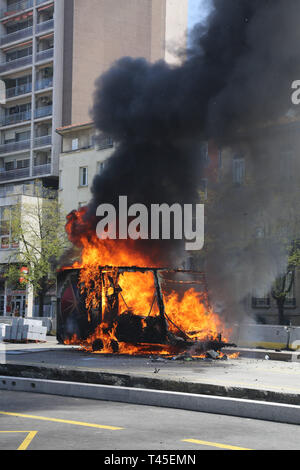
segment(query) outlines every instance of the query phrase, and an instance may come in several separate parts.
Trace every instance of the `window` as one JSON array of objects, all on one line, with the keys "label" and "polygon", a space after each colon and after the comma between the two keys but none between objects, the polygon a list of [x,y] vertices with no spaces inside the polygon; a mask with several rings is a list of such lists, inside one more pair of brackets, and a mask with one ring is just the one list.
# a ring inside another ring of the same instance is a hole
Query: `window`
[{"label": "window", "polygon": [[104,171],[106,164],[106,162],[97,162],[97,174],[99,175]]},{"label": "window", "polygon": [[1,249],[9,249],[10,245],[10,243],[9,236],[0,236],[1,244]]},{"label": "window", "polygon": [[203,164],[207,167],[209,164],[209,155],[208,142],[203,142],[201,146],[201,159]]},{"label": "window", "polygon": [[16,168],[18,169],[29,168],[30,164],[30,160],[28,159],[24,160],[17,160],[16,163]]},{"label": "window", "polygon": [[31,133],[29,129],[28,131],[17,132],[16,135],[16,142],[20,142],[30,140]]},{"label": "window", "polygon": [[15,169],[15,161],[13,160],[14,161],[5,162],[4,167],[5,167],[5,171],[10,171]]},{"label": "window", "polygon": [[80,174],[79,172],[80,177],[80,181],[79,182],[80,186],[88,186],[88,168],[86,167],[81,167],[80,170]]},{"label": "window", "polygon": [[8,62],[19,59],[20,58],[27,57],[32,55],[32,46],[19,50],[15,50],[12,52],[8,52],[6,55],[6,62]]},{"label": "window", "polygon": [[51,154],[50,152],[46,152],[40,151],[42,152],[37,152],[34,156],[34,166],[40,166],[47,165],[51,164]]},{"label": "window", "polygon": [[0,249],[18,248],[19,244],[16,240],[12,240],[11,229],[11,209],[13,209],[9,206],[4,206],[0,208]]},{"label": "window", "polygon": [[289,286],[292,281],[292,285],[290,291],[287,293],[285,301],[285,306],[296,306],[295,289],[295,276],[292,280],[293,273],[291,272],[289,272],[286,277],[286,286]]},{"label": "window", "polygon": [[233,183],[237,185],[241,185],[244,183],[245,175],[245,159],[242,157],[234,157],[233,162]]},{"label": "window", "polygon": [[266,233],[265,232],[265,227],[261,226],[257,227],[256,226],[255,233],[255,238],[257,239],[261,239],[265,238]]},{"label": "window", "polygon": [[6,109],[5,108],[5,112],[6,116],[9,116],[20,113],[30,113],[31,111],[31,103],[27,103],[25,104],[19,105]]},{"label": "window", "polygon": [[208,183],[207,179],[201,179],[200,183],[200,187],[201,197],[202,199],[207,200],[208,193],[207,192]]},{"label": "window", "polygon": [[269,308],[271,303],[270,293],[263,289],[256,289],[253,291],[252,302],[252,307],[255,308]]},{"label": "window", "polygon": [[92,137],[92,144],[97,150],[101,150],[114,147],[114,143],[112,138],[110,136],[106,136],[102,134],[98,135],[96,135]]},{"label": "window", "polygon": [[0,295],[0,316],[4,316],[4,307],[5,299],[4,301],[5,296],[4,295]]},{"label": "window", "polygon": [[78,150],[79,146],[79,142],[78,138],[74,138],[76,139],[72,139],[72,149],[73,151]]},{"label": "window", "polygon": [[33,21],[32,18],[28,18],[28,19],[22,22],[15,23],[11,25],[7,26],[7,34],[9,34],[17,32],[30,27],[33,25]]}]

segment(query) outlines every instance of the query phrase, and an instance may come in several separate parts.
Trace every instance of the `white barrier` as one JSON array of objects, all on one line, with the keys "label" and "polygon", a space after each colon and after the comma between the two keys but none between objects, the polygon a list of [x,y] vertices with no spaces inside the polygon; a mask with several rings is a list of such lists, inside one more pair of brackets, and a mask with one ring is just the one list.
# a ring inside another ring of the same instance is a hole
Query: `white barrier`
[{"label": "white barrier", "polygon": [[300,327],[271,325],[249,324],[243,324],[241,325],[235,325],[232,335],[233,340],[239,347],[260,347],[272,349],[285,349],[287,348],[295,350],[300,350]]},{"label": "white barrier", "polygon": [[25,341],[46,341],[47,327],[42,326],[42,321],[33,320],[14,317],[12,321],[11,325],[4,324],[0,324],[0,334],[3,341],[14,341],[18,342]]},{"label": "white barrier", "polygon": [[[31,320],[37,322],[42,322],[43,326],[48,328],[47,329],[47,334],[51,334],[50,333],[56,325],[56,321],[54,318],[44,317],[25,317],[26,320]],[[12,325],[13,319],[16,317],[8,316],[3,316],[5,317],[0,317],[0,323],[3,324]]]}]

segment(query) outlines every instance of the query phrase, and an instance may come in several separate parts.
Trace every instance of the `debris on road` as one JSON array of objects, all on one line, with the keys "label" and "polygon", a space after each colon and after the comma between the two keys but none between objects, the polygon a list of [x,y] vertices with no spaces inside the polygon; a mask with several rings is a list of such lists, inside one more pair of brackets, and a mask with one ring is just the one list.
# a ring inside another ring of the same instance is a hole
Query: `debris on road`
[{"label": "debris on road", "polygon": [[220,357],[220,356],[219,352],[212,350],[210,350],[206,352],[206,357],[208,358],[215,359],[219,359]]}]

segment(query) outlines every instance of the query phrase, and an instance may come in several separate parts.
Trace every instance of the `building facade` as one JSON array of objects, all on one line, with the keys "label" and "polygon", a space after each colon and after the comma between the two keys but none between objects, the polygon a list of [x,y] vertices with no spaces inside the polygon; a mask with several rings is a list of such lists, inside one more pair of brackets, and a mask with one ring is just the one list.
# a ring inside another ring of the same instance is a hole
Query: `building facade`
[{"label": "building facade", "polygon": [[38,0],[29,0],[16,3],[2,0],[0,4],[1,8],[0,31],[0,77],[2,90],[0,113],[0,185],[10,185],[18,181],[31,181],[37,178],[47,180],[50,186],[57,184],[58,170],[58,159],[60,148],[60,140],[55,130],[62,120],[62,86],[60,72],[63,61],[63,54],[60,46],[63,39],[63,31],[64,21],[62,2],[53,2]]},{"label": "building facade", "polygon": [[[63,64],[63,52],[61,48],[64,35],[64,2],[56,1],[32,0],[17,1],[1,0],[0,6],[0,210],[2,215],[16,204],[34,204],[43,187],[58,189],[58,170],[60,147],[60,137],[55,131],[56,127],[62,123],[62,99],[63,85],[61,75]],[[4,220],[1,223],[0,246],[1,291],[0,298],[0,315],[8,316],[20,314],[30,316],[34,314],[34,294],[29,285],[9,286],[4,277],[7,264],[12,262],[18,250],[18,244],[13,241],[8,222]]]},{"label": "building facade", "polygon": [[65,25],[65,48],[63,102],[63,121],[57,132],[63,140],[59,166],[59,198],[65,214],[87,204],[91,198],[90,189],[94,176],[103,170],[107,158],[113,153],[114,143],[108,138],[98,137],[95,141],[95,132],[91,121],[90,110],[92,106],[96,79],[111,67],[115,61],[124,56],[143,57],[149,61],[154,62],[162,59],[171,64],[178,64],[177,51],[185,46],[188,23],[188,0],[125,0],[116,0],[109,2],[105,0],[88,0],[84,2],[77,0],[66,0]]},{"label": "building facade", "polygon": [[[13,219],[16,206],[20,209],[21,217],[21,223],[24,228],[29,225],[35,227],[35,234],[38,230],[37,216],[45,198],[42,187],[39,195],[38,188],[31,185],[21,184],[13,186],[12,190],[2,193],[1,201],[0,216],[1,245],[0,254],[0,316],[9,316],[13,315],[26,316],[31,316],[37,309],[37,305],[35,305],[34,293],[31,285],[25,282],[28,266],[22,264],[18,254],[24,250],[24,244],[22,247],[22,240],[15,240],[13,237]],[[8,263],[17,265],[19,273],[19,282],[12,284],[5,279],[5,274]],[[47,310],[49,314],[52,307],[50,301],[47,297],[45,310]],[[54,191],[50,196],[50,191],[48,191],[47,198],[56,196]],[[25,219],[30,216],[30,220]],[[35,221],[33,216],[35,213]],[[51,294],[49,291],[49,298]]]},{"label": "building facade", "polygon": [[237,319],[246,319],[263,324],[279,324],[278,304],[271,292],[279,288],[274,284],[284,279],[287,289],[291,283],[284,302],[284,323],[300,326],[300,271],[298,266],[295,270],[287,265],[287,256],[294,243],[299,241],[300,227],[299,183],[300,162],[298,153],[300,148],[299,135],[299,120],[286,119],[277,124],[272,124],[246,132],[236,142],[234,148],[219,148],[210,142],[205,156],[206,208],[207,221],[206,230],[206,241],[208,248],[206,259],[206,268],[210,278],[212,288],[232,311],[227,313]]},{"label": "building facade", "polygon": [[175,50],[185,45],[188,16],[188,0],[84,0],[65,0],[65,19],[64,64],[64,99],[63,126],[73,124],[88,122],[90,118],[89,110],[92,106],[95,80],[104,72],[118,59],[125,56],[138,57],[143,57],[152,63],[163,58],[172,64],[178,61]]},{"label": "building facade", "polygon": [[62,137],[62,152],[60,156],[60,164],[59,171],[60,175],[59,182],[59,200],[63,211],[65,215],[71,212],[87,205],[91,198],[91,185],[96,174],[100,174],[104,169],[107,159],[111,156],[114,151],[115,145],[111,139],[106,137],[96,136],[94,126],[92,122],[84,124],[67,126],[57,130]]},{"label": "building facade", "polygon": [[[90,109],[92,104],[95,80],[118,59],[123,56],[144,57],[150,61],[166,59],[170,62],[178,61],[173,51],[177,43],[182,42],[186,31],[188,11],[188,0],[69,0],[0,0],[0,211],[7,206],[7,195],[30,192],[35,193],[36,185],[57,190],[59,186],[59,175],[63,176],[61,184],[66,189],[60,192],[62,202],[66,201],[65,208],[69,210],[89,201],[89,193],[84,193],[98,170],[98,154],[92,156],[92,146],[79,162],[77,149],[73,156],[68,149],[60,171],[59,157],[61,152],[62,136],[56,129],[90,121]],[[4,270],[10,256],[10,251],[18,249],[4,232],[0,233],[0,268]],[[80,166],[81,177],[78,184],[74,182],[80,194],[78,201],[73,196],[73,190],[64,180],[63,172],[66,167],[75,174]],[[2,277],[1,285],[2,305],[7,304],[6,284]],[[32,308],[27,308],[30,303],[25,297],[26,315],[32,315]],[[110,146],[104,152],[106,157],[111,150]],[[4,312],[0,305],[0,316]]]}]

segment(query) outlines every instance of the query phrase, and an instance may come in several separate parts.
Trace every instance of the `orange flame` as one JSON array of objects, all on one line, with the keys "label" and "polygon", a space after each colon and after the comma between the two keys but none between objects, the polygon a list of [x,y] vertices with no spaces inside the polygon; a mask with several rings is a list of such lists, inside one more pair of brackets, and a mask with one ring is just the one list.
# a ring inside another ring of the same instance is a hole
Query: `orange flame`
[{"label": "orange flame", "polygon": [[[141,248],[139,241],[125,240],[97,239],[94,222],[89,226],[85,220],[86,208],[82,208],[77,212],[69,214],[66,229],[70,239],[73,243],[81,248],[81,260],[74,263],[72,268],[80,270],[80,278],[81,292],[86,291],[86,307],[88,312],[97,307],[99,303],[96,293],[99,289],[101,281],[100,277],[99,266],[118,266],[159,267],[159,252],[154,250],[147,254]],[[219,333],[226,334],[225,328],[219,316],[213,312],[207,301],[207,293],[197,292],[194,288],[190,288],[182,295],[175,291],[164,292],[164,299],[166,315],[169,320],[169,327],[174,333],[178,332],[178,328],[186,333],[192,340],[217,339]],[[159,310],[155,297],[155,289],[152,272],[126,272],[120,276],[118,283],[121,289],[119,314],[129,310],[143,317],[158,315]],[[83,342],[78,340],[76,336],[65,342],[69,344],[81,344],[86,350],[91,351],[93,343],[97,340],[101,340],[103,345],[101,353],[112,352],[112,342],[118,343],[118,353],[139,354],[146,352],[160,354],[169,354],[172,348],[167,345],[134,345],[126,343],[118,342],[115,336],[116,324],[111,331],[107,332],[104,324],[100,324],[89,338]]]}]

